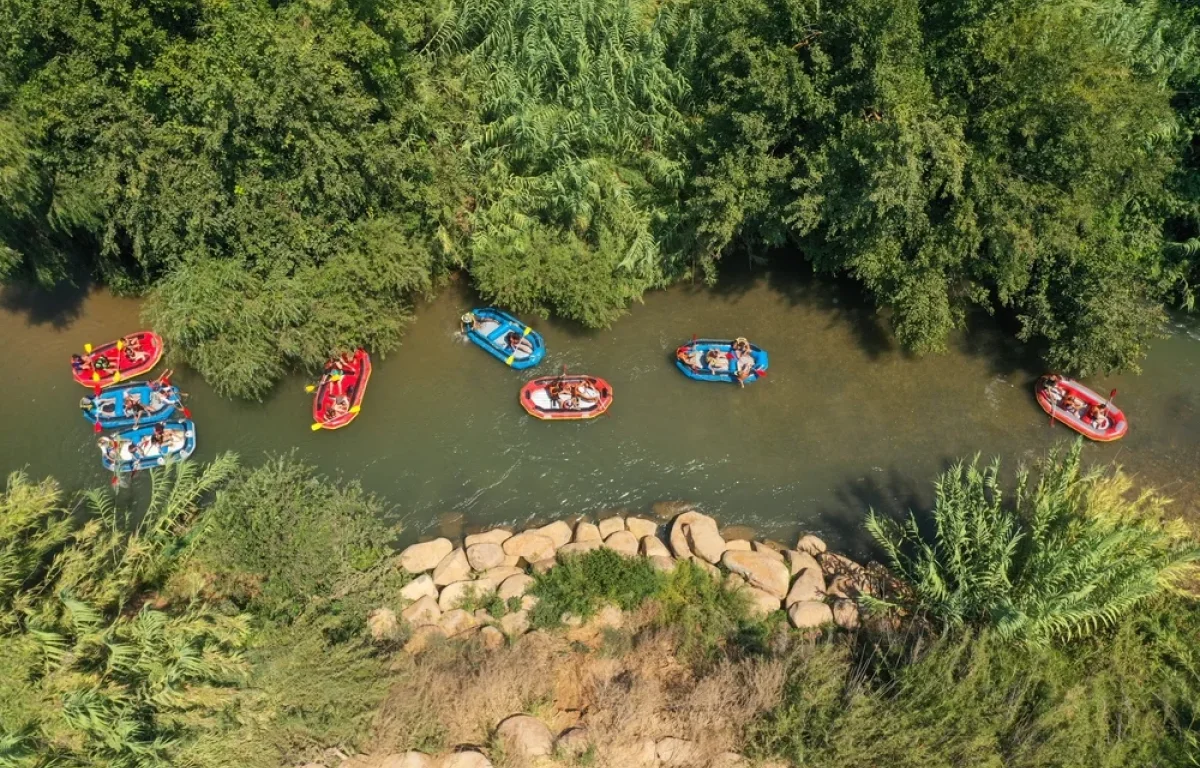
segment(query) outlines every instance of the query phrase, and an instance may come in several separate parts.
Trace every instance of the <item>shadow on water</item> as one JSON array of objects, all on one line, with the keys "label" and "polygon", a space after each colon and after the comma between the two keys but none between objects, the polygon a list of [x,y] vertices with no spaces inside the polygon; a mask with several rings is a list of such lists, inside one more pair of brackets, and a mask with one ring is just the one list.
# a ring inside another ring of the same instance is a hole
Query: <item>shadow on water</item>
[{"label": "shadow on water", "polygon": [[29,325],[49,325],[58,330],[65,330],[82,315],[85,300],[94,286],[93,281],[84,274],[60,281],[53,287],[48,288],[31,281],[25,281],[3,285],[0,289],[0,310],[23,315]]}]

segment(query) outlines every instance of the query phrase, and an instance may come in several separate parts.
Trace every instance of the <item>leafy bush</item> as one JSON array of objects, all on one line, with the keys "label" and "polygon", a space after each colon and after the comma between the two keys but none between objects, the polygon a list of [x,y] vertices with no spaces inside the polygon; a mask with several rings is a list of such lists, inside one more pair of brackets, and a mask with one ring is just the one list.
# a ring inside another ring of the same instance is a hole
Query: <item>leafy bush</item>
[{"label": "leafy bush", "polygon": [[692,562],[686,560],[679,561],[656,596],[661,608],[657,621],[662,626],[674,629],[677,633],[681,655],[694,661],[711,658],[723,642],[731,637],[746,620],[748,604],[743,595],[725,588],[723,583]]},{"label": "leafy bush", "polygon": [[1000,485],[998,461],[982,471],[977,463],[955,465],[938,481],[932,535],[925,535],[915,514],[902,528],[871,514],[866,527],[887,554],[896,573],[912,586],[909,607],[925,612],[948,629],[972,624],[993,627],[999,636],[1034,643],[1086,634],[1114,624],[1136,604],[1176,584],[1200,557],[1200,548],[1185,527],[1162,524],[1164,501],[1149,493],[1131,501],[1124,496],[1130,484],[1120,473],[1081,470],[1080,440],[1068,452],[1052,451],[1042,464],[1039,483],[1030,489],[1028,471],[1019,470],[1013,504],[1006,504]]},{"label": "leafy bush", "polygon": [[592,551],[564,558],[561,564],[544,574],[538,575],[530,592],[539,599],[530,616],[532,625],[540,627],[554,626],[558,624],[563,613],[570,613],[585,618],[592,616],[602,602],[610,602],[625,610],[633,609],[658,592],[663,582],[661,574],[655,570],[646,558],[624,556],[610,549],[601,548]]}]

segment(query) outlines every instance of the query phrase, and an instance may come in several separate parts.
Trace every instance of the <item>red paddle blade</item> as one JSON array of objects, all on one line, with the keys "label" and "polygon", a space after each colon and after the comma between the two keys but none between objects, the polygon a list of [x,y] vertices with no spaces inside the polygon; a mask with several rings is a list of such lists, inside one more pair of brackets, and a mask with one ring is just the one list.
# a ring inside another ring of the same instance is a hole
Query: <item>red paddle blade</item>
[{"label": "red paddle blade", "polygon": [[1117,393],[1117,389],[1113,389],[1110,393],[1109,398],[1110,401],[1116,397]]},{"label": "red paddle blade", "polygon": [[94,395],[98,396],[100,395],[102,391],[101,387],[97,384],[93,386]]},{"label": "red paddle blade", "polygon": [[191,415],[190,410],[185,406],[183,406],[182,410],[185,419],[191,420]]},{"label": "red paddle blade", "polygon": [[754,372],[758,378],[767,378],[767,371],[764,369],[759,369]]},{"label": "red paddle blade", "polygon": [[94,433],[99,433],[102,431],[102,427],[98,420],[94,424],[93,429]]}]

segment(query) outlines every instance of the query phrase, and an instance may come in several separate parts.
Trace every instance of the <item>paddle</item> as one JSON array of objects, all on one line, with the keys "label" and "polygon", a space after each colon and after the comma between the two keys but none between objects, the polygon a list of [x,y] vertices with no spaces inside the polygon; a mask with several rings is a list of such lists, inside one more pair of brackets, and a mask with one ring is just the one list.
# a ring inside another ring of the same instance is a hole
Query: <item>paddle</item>
[{"label": "paddle", "polygon": [[[506,365],[510,366],[514,364],[515,356],[516,345],[514,345],[514,353],[509,356],[505,361]],[[521,338],[523,339],[530,334],[532,330],[531,327],[525,327],[524,331]]]},{"label": "paddle", "polygon": [[[316,422],[311,425],[310,429],[315,432],[325,427],[325,422]],[[358,414],[361,410],[361,406],[356,405],[349,409],[348,413],[353,414]]]},{"label": "paddle", "polygon": [[[308,393],[312,393],[320,386],[322,382],[306,385],[304,390]],[[336,374],[329,377],[325,382],[333,382],[341,380],[344,377],[340,374]]]},{"label": "paddle", "polygon": [[117,342],[116,346],[117,352],[116,369],[113,374],[112,379],[112,383],[119,383],[122,379],[120,370],[123,357],[124,357],[123,352],[125,345],[123,338]]},{"label": "paddle", "polygon": [[1105,405],[1106,409],[1110,405],[1112,401],[1115,397],[1117,393],[1117,389],[1112,389],[1109,395],[1108,400]]}]

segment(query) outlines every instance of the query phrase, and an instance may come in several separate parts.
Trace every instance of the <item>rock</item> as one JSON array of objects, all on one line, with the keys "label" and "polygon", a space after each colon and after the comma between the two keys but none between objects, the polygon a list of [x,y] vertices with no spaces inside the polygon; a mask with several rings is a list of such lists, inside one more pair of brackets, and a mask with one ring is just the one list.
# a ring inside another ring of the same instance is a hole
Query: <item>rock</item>
[{"label": "rock", "polygon": [[601,537],[606,540],[613,533],[626,530],[625,520],[619,516],[613,516],[600,521],[598,527]]},{"label": "rock", "polygon": [[795,548],[797,550],[813,556],[826,552],[827,548],[825,542],[817,536],[811,534],[807,534],[800,537]]},{"label": "rock", "polygon": [[514,613],[506,614],[500,621],[500,628],[509,638],[523,634],[529,630],[529,626],[528,613],[523,610]]},{"label": "rock", "polygon": [[785,599],[785,604],[789,607],[795,603],[804,602],[822,601],[825,596],[825,584],[823,572],[818,568],[805,568],[796,577]]},{"label": "rock", "polygon": [[520,556],[506,554],[502,567],[514,567],[523,568],[525,564]]},{"label": "rock", "polygon": [[674,572],[676,566],[676,561],[671,557],[659,555],[649,555],[648,559],[653,568],[658,571],[666,573]]},{"label": "rock", "polygon": [[653,503],[651,511],[654,516],[661,520],[670,520],[681,514],[691,511],[695,511],[694,505],[689,502],[677,500],[670,501],[661,501]]},{"label": "rock", "polygon": [[468,596],[478,599],[485,599],[496,590],[496,583],[487,579],[480,579],[476,580],[465,580],[452,583],[443,588],[439,596],[438,605],[443,612],[458,608]]},{"label": "rock", "polygon": [[405,651],[410,654],[418,654],[427,649],[430,645],[439,640],[446,638],[446,633],[440,626],[434,625],[425,625],[417,628],[413,633],[404,647]]},{"label": "rock", "polygon": [[820,566],[815,557],[805,552],[801,552],[796,550],[787,550],[783,553],[792,577],[797,575],[806,569],[811,569],[815,571],[821,571]]},{"label": "rock", "polygon": [[558,564],[554,557],[550,557],[545,559],[537,561],[531,564],[530,569],[536,574],[542,574],[546,573],[552,569]]},{"label": "rock", "polygon": [[703,756],[698,746],[695,742],[673,737],[668,737],[658,740],[655,746],[656,756],[665,768],[690,768],[700,762]]},{"label": "rock", "polygon": [[741,591],[748,597],[748,610],[751,617],[756,618],[762,618],[773,612],[781,609],[782,604],[779,598],[763,590],[748,586]]},{"label": "rock", "polygon": [[466,549],[466,556],[469,564],[472,569],[479,572],[484,572],[492,568],[501,567],[505,558],[505,554],[500,544],[484,542],[472,545]]},{"label": "rock", "polygon": [[766,554],[759,552],[725,552],[721,563],[729,570],[745,577],[748,583],[771,594],[783,599],[787,593],[790,580],[788,570],[781,560],[777,560]]},{"label": "rock", "polygon": [[840,575],[857,576],[865,574],[865,570],[863,566],[852,560],[839,554],[827,551],[816,558],[828,576]]},{"label": "rock", "polygon": [[838,626],[845,629],[856,629],[860,626],[859,609],[855,601],[846,599],[840,599],[834,601],[832,608],[832,612],[834,623]]},{"label": "rock", "polygon": [[447,636],[453,637],[474,629],[479,626],[479,622],[473,614],[461,609],[453,609],[443,613],[438,624],[445,632]]},{"label": "rock", "polygon": [[638,517],[626,517],[625,522],[626,530],[633,534],[636,538],[640,539],[647,536],[656,536],[659,525],[654,521]]},{"label": "rock", "polygon": [[495,650],[501,648],[505,643],[505,634],[500,630],[493,626],[484,626],[480,631],[480,641],[483,647],[488,650]]},{"label": "rock", "polygon": [[608,548],[628,557],[636,556],[638,552],[639,543],[636,537],[628,531],[624,530],[620,530],[613,533],[606,538],[604,542],[604,547]]},{"label": "rock", "polygon": [[534,530],[535,532],[545,536],[550,539],[556,548],[560,547],[572,541],[572,531],[570,526],[565,522],[560,520]]},{"label": "rock", "polygon": [[598,610],[589,623],[593,627],[601,629],[620,629],[624,624],[624,614],[617,606],[611,605],[605,605]]},{"label": "rock", "polygon": [[755,541],[752,544],[752,551],[760,553],[771,557],[786,565],[786,560],[781,551],[774,548],[763,542]]},{"label": "rock", "polygon": [[857,579],[853,577],[845,575],[835,575],[829,581],[826,592],[830,596],[845,599],[850,599],[857,598],[861,593]]},{"label": "rock", "polygon": [[750,541],[738,539],[740,540],[735,540],[726,542],[726,551],[752,551],[752,546]]},{"label": "rock", "polygon": [[496,735],[504,747],[506,756],[510,755],[522,759],[547,756],[553,752],[554,740],[552,734],[547,726],[535,718],[519,713],[505,719],[497,726]]},{"label": "rock", "polygon": [[423,597],[430,597],[436,599],[438,593],[437,588],[434,584],[432,578],[427,574],[422,574],[406,585],[400,591],[400,596],[404,599],[410,601],[415,601]]},{"label": "rock", "polygon": [[524,569],[518,567],[500,566],[488,570],[481,575],[481,579],[487,579],[497,584],[501,584],[507,579],[515,575],[522,575],[525,573]]},{"label": "rock", "polygon": [[411,751],[397,755],[392,755],[386,758],[379,764],[379,768],[433,768],[434,764],[432,758],[419,752]]},{"label": "rock", "polygon": [[401,616],[412,625],[417,627],[425,625],[435,625],[439,622],[442,612],[437,601],[428,596],[424,596],[403,610]]},{"label": "rock", "polygon": [[794,627],[801,629],[805,629],[821,627],[832,622],[833,618],[832,612],[829,606],[822,602],[808,601],[796,603],[788,607],[788,616]]},{"label": "rock", "polygon": [[713,579],[719,581],[722,577],[722,573],[715,565],[711,564],[704,560],[697,557],[693,557],[688,560],[699,568],[704,571]]},{"label": "rock", "polygon": [[586,727],[579,726],[568,729],[561,733],[555,741],[555,747],[557,751],[568,757],[578,757],[587,751],[590,745],[590,737]]},{"label": "rock", "polygon": [[640,541],[639,551],[643,556],[650,557],[670,557],[670,552],[664,544],[655,536],[645,536]]},{"label": "rock", "polygon": [[486,609],[480,608],[474,611],[473,615],[480,624],[488,624],[493,623],[494,618]]},{"label": "rock", "polygon": [[711,518],[703,517],[685,526],[688,544],[693,554],[712,564],[719,563],[722,555],[726,548],[724,539],[720,535],[717,525]]},{"label": "rock", "polygon": [[468,549],[472,546],[483,543],[490,543],[502,545],[505,540],[512,537],[513,533],[507,529],[497,528],[482,533],[467,535],[464,540],[464,548]]},{"label": "rock", "polygon": [[524,532],[507,539],[503,544],[504,552],[508,555],[517,556],[530,563],[549,558],[554,556],[556,548],[553,541],[549,537],[533,532]]},{"label": "rock", "polygon": [[741,575],[734,573],[729,573],[724,576],[723,585],[727,591],[736,591],[747,586],[745,579]]},{"label": "rock", "polygon": [[473,750],[456,752],[443,758],[438,768],[494,768],[493,763],[482,754]]},{"label": "rock", "polygon": [[399,556],[399,565],[408,572],[416,574],[431,570],[447,555],[455,548],[447,538],[440,538],[432,541],[411,545],[401,552]]},{"label": "rock", "polygon": [[534,578],[523,574],[512,576],[505,580],[500,586],[497,592],[499,598],[506,601],[513,597],[521,597],[535,582]]},{"label": "rock", "polygon": [[578,543],[593,541],[599,542],[603,540],[597,525],[587,522],[581,521],[576,525],[573,542]]},{"label": "rock", "polygon": [[465,553],[461,548],[456,548],[442,559],[433,570],[433,581],[436,586],[443,587],[454,582],[464,580],[470,576],[471,568]]},{"label": "rock", "polygon": [[[710,526],[713,531],[717,531],[716,521],[710,517],[693,509],[682,513],[675,518],[669,530],[668,539],[672,551],[677,558],[684,559],[689,558],[694,554],[690,548],[687,533],[687,529],[694,524],[698,524],[706,528]],[[720,538],[719,531],[716,536]]]},{"label": "rock", "polygon": [[600,548],[604,544],[600,539],[590,540],[580,542],[575,542],[565,545],[557,551],[557,556],[561,558],[566,556],[580,554]]},{"label": "rock", "polygon": [[535,595],[526,594],[521,597],[521,606],[520,610],[530,611],[538,604],[539,600]]},{"label": "rock", "polygon": [[395,638],[399,630],[399,623],[395,614],[392,610],[385,607],[372,610],[367,616],[367,625],[372,638],[377,642],[384,642]]}]

